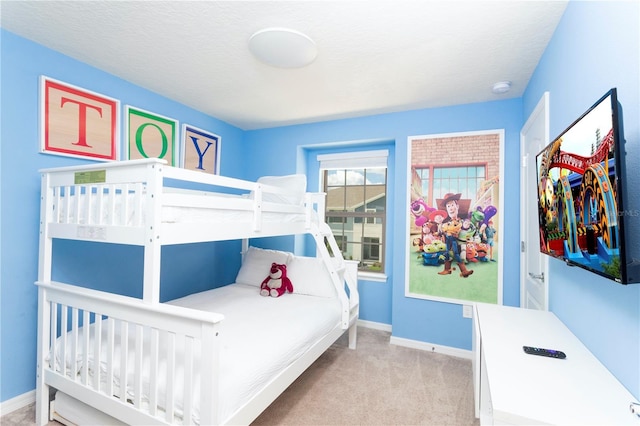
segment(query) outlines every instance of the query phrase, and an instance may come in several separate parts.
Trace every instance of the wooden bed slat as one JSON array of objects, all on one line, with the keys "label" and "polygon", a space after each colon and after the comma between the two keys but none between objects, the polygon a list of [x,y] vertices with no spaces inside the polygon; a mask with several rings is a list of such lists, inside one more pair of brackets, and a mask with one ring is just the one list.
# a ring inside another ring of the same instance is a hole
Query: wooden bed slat
[{"label": "wooden bed slat", "polygon": [[57,345],[58,341],[57,339],[58,335],[57,331],[58,319],[58,303],[51,303],[50,313],[51,317],[51,321],[49,329],[50,337],[50,348],[49,369],[55,369],[55,356],[52,355],[57,353]]},{"label": "wooden bed slat", "polygon": [[128,324],[124,321],[119,320],[120,326],[120,375],[119,396],[122,401],[127,401],[128,397],[127,393],[128,383],[128,376],[127,372],[129,371],[128,361],[129,347],[129,329]]},{"label": "wooden bed slat", "polygon": [[89,365],[90,335],[91,331],[90,322],[90,312],[83,310],[82,320],[83,334],[82,344],[83,352],[81,371],[81,380],[84,385],[89,385]]},{"label": "wooden bed slat", "polygon": [[176,360],[175,353],[175,334],[167,332],[167,355],[166,378],[167,379],[165,397],[166,398],[165,407],[166,420],[171,422],[175,414],[174,409],[175,402],[173,390],[175,387],[175,364]]},{"label": "wooden bed slat", "polygon": [[143,193],[143,184],[139,182],[135,184],[135,206],[134,210],[136,214],[134,219],[133,226],[141,226],[144,224],[143,219],[143,200],[144,202]]},{"label": "wooden bed slat", "polygon": [[156,416],[158,412],[158,380],[159,370],[158,372],[159,364],[159,330],[156,328],[152,328],[150,333],[150,370],[149,409],[151,415]]},{"label": "wooden bed slat", "polygon": [[116,216],[115,212],[116,200],[115,201],[116,195],[116,185],[107,185],[108,195],[108,206],[109,212],[108,216],[109,220],[108,224],[112,226],[116,224],[115,221],[115,216]]},{"label": "wooden bed slat", "polygon": [[62,221],[62,223],[70,223],[71,209],[72,208],[71,201],[71,187],[69,186],[65,186],[64,188],[65,216]]},{"label": "wooden bed slat", "polygon": [[[101,366],[102,360],[102,351],[103,321],[102,315],[95,313],[94,332],[94,361],[96,366]],[[102,391],[101,376],[102,378],[102,369],[98,368],[94,373],[94,379],[93,386],[98,392]]]},{"label": "wooden bed slat", "polygon": [[130,213],[129,184],[123,184],[122,195],[120,198],[123,205],[120,211],[121,216],[120,219],[120,224],[124,226],[128,226],[128,218]]},{"label": "wooden bed slat", "polygon": [[[187,336],[185,342],[184,375],[183,407],[183,420],[188,419],[192,419],[193,415],[193,376],[194,372],[193,363],[193,340]],[[190,421],[183,421],[184,424],[188,424]]]},{"label": "wooden bed slat", "polygon": [[61,214],[60,205],[61,207],[61,188],[54,188],[53,191],[54,196],[52,210],[53,214],[52,215],[52,220],[54,223],[58,223],[62,221]]},{"label": "wooden bed slat", "polygon": [[143,345],[144,329],[142,325],[136,323],[135,344],[135,353],[134,376],[134,395],[133,404],[137,407],[142,407],[142,377],[144,372],[143,369],[143,361],[144,349]]},{"label": "wooden bed slat", "polygon": [[111,318],[107,318],[107,360],[106,379],[105,377],[106,385],[106,391],[107,395],[113,395],[114,377],[114,358],[115,326],[115,321]]},{"label": "wooden bed slat", "polygon": [[104,197],[105,185],[96,185],[96,197],[97,209],[98,215],[96,225],[104,225],[104,221],[103,214],[105,210]]},{"label": "wooden bed slat", "polygon": [[62,339],[60,349],[61,355],[60,359],[62,376],[67,376],[67,362],[66,364],[68,346],[67,345],[68,338],[67,337],[68,313],[68,309],[66,305],[61,305],[60,330]]},{"label": "wooden bed slat", "polygon": [[75,221],[73,223],[81,224],[80,215],[81,202],[80,200],[81,190],[81,186],[74,186],[76,187],[71,187],[73,192],[74,197],[69,197],[73,200],[72,201],[73,208]]},{"label": "wooden bed slat", "polygon": [[[69,373],[74,380],[78,380],[76,372],[76,361],[78,358],[78,338],[79,333],[78,322],[78,309],[70,306],[71,314],[71,356],[70,369]],[[65,330],[69,330],[66,327]]]}]

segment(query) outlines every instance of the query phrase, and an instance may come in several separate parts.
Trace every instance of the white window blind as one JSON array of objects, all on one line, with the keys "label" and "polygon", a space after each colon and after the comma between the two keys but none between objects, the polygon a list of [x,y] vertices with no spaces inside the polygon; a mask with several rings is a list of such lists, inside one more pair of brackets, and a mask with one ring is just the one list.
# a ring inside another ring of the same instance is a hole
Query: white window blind
[{"label": "white window blind", "polygon": [[324,170],[347,169],[372,168],[386,168],[387,166],[388,150],[373,150],[371,151],[365,151],[344,153],[326,154],[321,154],[317,156],[317,159],[320,164],[320,168]]}]

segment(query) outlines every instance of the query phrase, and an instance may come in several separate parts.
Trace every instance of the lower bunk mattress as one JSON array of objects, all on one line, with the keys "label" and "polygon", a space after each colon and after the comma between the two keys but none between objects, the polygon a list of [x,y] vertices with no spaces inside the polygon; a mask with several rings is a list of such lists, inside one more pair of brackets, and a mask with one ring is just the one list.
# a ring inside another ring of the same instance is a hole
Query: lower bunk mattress
[{"label": "lower bunk mattress", "polygon": [[[280,373],[298,359],[317,342],[341,326],[341,308],[338,298],[321,297],[292,293],[276,298],[260,296],[258,287],[245,284],[232,284],[227,286],[187,296],[167,303],[189,308],[220,313],[225,316],[220,336],[219,377],[219,401],[210,401],[217,406],[221,423],[230,418],[252,398],[261,391]],[[180,409],[175,414],[177,423],[199,424],[199,408],[196,404],[193,411],[193,418],[189,420],[182,419]],[[177,376],[173,390],[161,388],[160,394],[171,390],[180,405],[183,380]],[[194,401],[199,401],[199,362],[195,362]],[[80,354],[75,361],[75,369],[71,369],[70,351],[66,351],[66,363],[69,370],[79,372],[83,366],[77,364],[84,358]],[[129,333],[128,356],[133,359],[135,344],[135,333]],[[114,388],[118,387],[120,380],[119,367],[115,365]],[[89,374],[94,377],[96,369],[89,354]],[[106,376],[107,365],[100,361],[100,377]],[[62,356],[57,350],[56,365],[59,370]],[[132,391],[127,385],[127,396],[133,398]],[[149,395],[142,395],[143,401],[149,401]],[[148,373],[143,373],[143,382],[148,379]],[[115,354],[114,359],[119,359],[120,354]],[[134,373],[128,371],[128,377]],[[178,367],[176,374],[181,374]]]}]

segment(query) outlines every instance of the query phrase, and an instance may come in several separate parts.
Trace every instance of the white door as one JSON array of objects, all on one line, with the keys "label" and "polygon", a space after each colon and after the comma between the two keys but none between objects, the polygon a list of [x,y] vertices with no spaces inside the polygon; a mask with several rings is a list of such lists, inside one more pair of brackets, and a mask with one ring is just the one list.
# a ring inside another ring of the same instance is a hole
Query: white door
[{"label": "white door", "polygon": [[521,223],[520,232],[521,244],[520,271],[521,295],[520,306],[529,309],[548,310],[548,257],[540,252],[538,217],[537,194],[536,155],[549,143],[548,103],[549,93],[545,93],[523,127],[520,134],[521,156]]}]

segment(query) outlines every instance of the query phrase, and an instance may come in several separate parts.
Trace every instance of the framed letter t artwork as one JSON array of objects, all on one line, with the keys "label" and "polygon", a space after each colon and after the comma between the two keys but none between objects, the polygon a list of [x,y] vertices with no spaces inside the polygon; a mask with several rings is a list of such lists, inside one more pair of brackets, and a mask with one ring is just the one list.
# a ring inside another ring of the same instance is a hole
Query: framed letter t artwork
[{"label": "framed letter t artwork", "polygon": [[43,76],[40,78],[40,149],[42,153],[105,161],[118,159],[119,114],[120,104],[118,100]]},{"label": "framed letter t artwork", "polygon": [[407,214],[409,218],[406,241],[408,278],[405,290],[405,296],[456,303],[466,301],[502,304],[502,250],[504,216],[503,175],[504,129],[409,137],[409,154],[407,184]]}]

